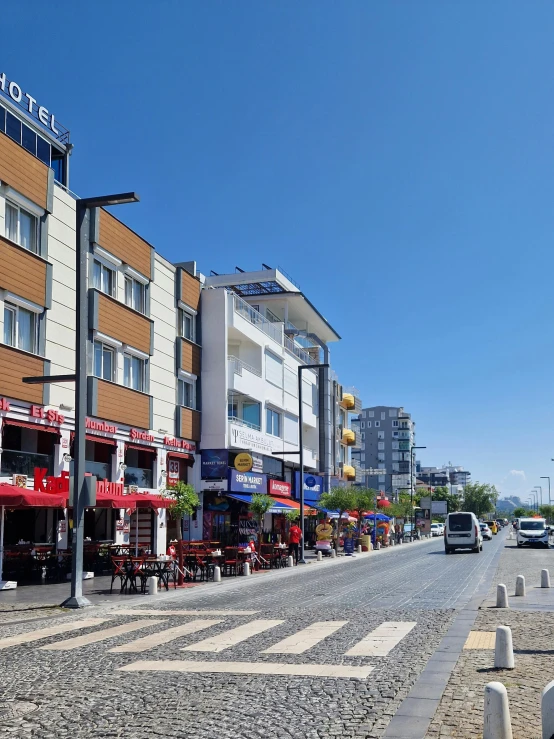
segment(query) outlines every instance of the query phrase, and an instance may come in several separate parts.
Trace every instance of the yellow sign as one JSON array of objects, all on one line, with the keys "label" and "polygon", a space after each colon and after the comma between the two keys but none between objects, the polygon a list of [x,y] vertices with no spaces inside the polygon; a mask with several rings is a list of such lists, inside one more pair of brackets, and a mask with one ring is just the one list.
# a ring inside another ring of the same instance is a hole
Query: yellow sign
[{"label": "yellow sign", "polygon": [[243,472],[247,472],[251,470],[253,465],[253,460],[251,455],[247,453],[240,453],[235,457],[234,466],[237,471]]}]

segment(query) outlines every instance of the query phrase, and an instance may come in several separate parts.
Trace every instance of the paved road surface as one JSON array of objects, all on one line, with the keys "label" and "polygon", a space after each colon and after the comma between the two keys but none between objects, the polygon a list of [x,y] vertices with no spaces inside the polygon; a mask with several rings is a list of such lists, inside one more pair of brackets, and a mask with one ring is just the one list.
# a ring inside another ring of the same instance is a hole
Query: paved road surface
[{"label": "paved road surface", "polygon": [[220,739],[256,739],[271,736],[300,739],[379,737],[454,619],[456,609],[466,604],[479,582],[491,571],[492,559],[504,539],[503,534],[484,544],[484,553],[444,556],[442,539],[408,545],[350,561],[305,567],[191,590],[144,602],[129,600],[127,609],[94,608],[77,615],[0,627],[0,669],[3,675],[0,705],[0,736],[41,738],[94,737]]}]

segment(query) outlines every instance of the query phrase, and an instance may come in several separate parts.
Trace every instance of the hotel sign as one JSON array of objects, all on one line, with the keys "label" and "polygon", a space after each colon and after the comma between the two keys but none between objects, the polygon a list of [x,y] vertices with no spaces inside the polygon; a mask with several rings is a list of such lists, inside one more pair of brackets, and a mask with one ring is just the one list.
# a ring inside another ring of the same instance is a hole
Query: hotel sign
[{"label": "hotel sign", "polygon": [[0,73],[0,90],[7,96],[24,109],[44,126],[52,131],[55,135],[59,135],[59,131],[55,128],[55,116],[51,113],[43,106],[37,104],[37,100],[28,93],[24,92],[21,86],[15,82],[7,80],[5,73]]}]

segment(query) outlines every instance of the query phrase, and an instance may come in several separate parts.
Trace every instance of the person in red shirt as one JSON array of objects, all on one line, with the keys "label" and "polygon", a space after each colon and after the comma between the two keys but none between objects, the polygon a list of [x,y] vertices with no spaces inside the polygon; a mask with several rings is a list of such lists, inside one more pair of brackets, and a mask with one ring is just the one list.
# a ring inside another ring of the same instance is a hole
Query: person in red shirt
[{"label": "person in red shirt", "polygon": [[297,525],[293,523],[290,528],[289,533],[289,556],[294,556],[295,565],[298,564],[299,544],[302,538],[302,534],[301,530]]}]

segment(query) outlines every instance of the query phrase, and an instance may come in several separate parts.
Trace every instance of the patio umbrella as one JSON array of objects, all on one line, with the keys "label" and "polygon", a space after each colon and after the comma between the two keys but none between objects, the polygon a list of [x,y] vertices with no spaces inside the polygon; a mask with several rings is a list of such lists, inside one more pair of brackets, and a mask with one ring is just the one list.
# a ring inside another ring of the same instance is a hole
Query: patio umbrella
[{"label": "patio umbrella", "polygon": [[66,497],[62,494],[53,494],[38,492],[15,486],[5,483],[0,483],[0,506],[1,510],[0,517],[0,588],[2,583],[2,572],[4,545],[4,536],[5,508],[14,509],[19,509],[33,507],[65,508],[66,502]]}]

